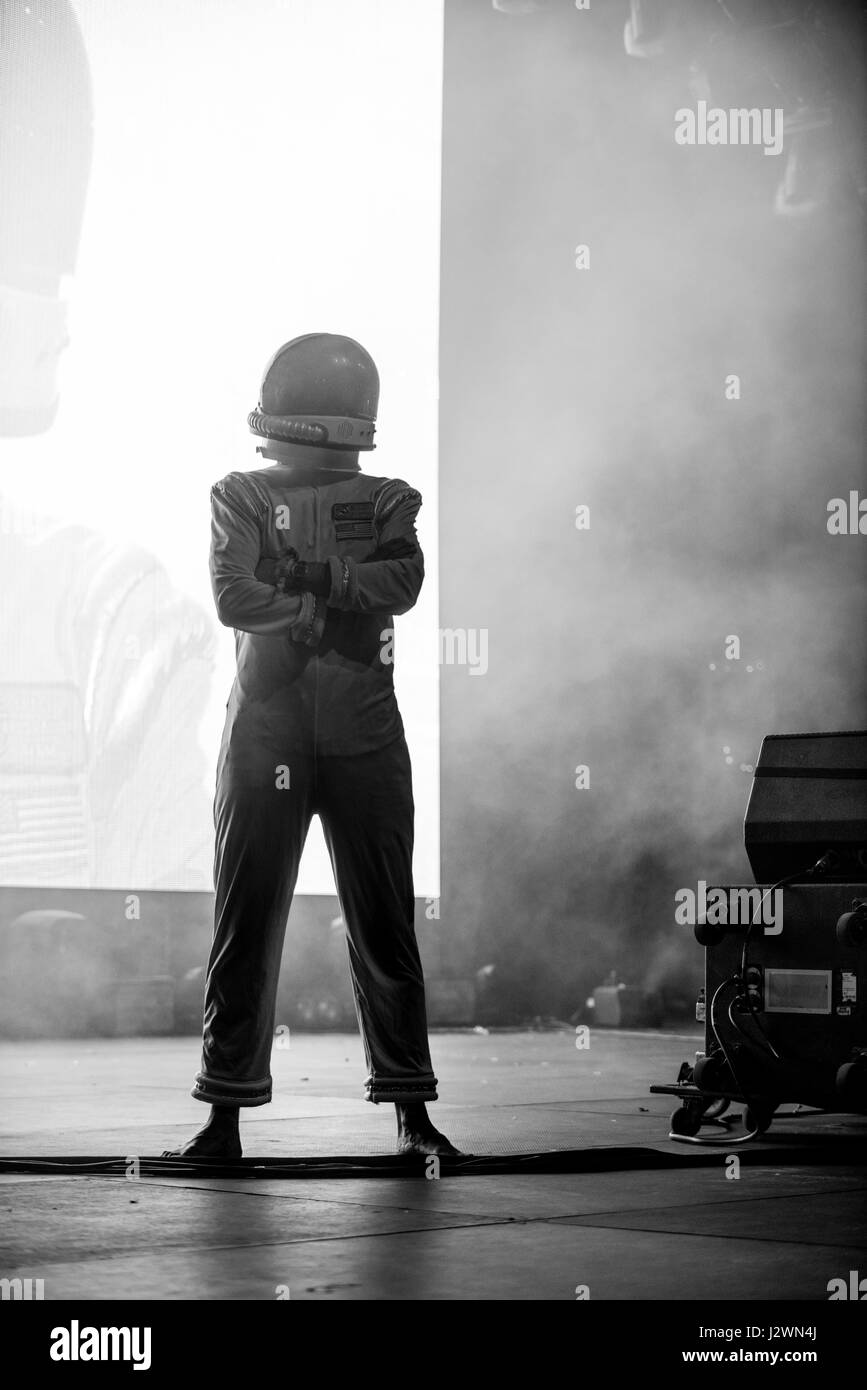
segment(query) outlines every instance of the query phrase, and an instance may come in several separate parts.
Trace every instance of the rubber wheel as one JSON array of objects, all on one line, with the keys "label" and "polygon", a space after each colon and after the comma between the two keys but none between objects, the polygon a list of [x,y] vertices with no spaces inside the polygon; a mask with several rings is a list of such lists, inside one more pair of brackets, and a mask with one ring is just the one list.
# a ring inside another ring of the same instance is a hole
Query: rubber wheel
[{"label": "rubber wheel", "polygon": [[836,936],[838,943],[847,946],[861,946],[865,944],[865,937],[867,937],[867,914],[862,910],[854,910],[842,915],[836,924]]},{"label": "rubber wheel", "polygon": [[867,1064],[860,1059],[842,1064],[836,1074],[835,1083],[837,1093],[843,1103],[858,1112],[867,1110]]},{"label": "rubber wheel", "polygon": [[693,1076],[695,1085],[702,1090],[715,1090],[726,1089],[724,1083],[729,1075],[727,1065],[723,1056],[719,1053],[715,1053],[700,1058],[695,1064]]},{"label": "rubber wheel", "polygon": [[697,1135],[701,1126],[702,1112],[694,1105],[687,1102],[671,1113],[670,1121],[670,1128],[673,1133],[682,1136],[693,1136]]},{"label": "rubber wheel", "polygon": [[745,1128],[749,1131],[754,1131],[760,1134],[765,1133],[770,1127],[776,1107],[776,1103],[768,1101],[754,1100],[748,1104],[744,1117]]}]

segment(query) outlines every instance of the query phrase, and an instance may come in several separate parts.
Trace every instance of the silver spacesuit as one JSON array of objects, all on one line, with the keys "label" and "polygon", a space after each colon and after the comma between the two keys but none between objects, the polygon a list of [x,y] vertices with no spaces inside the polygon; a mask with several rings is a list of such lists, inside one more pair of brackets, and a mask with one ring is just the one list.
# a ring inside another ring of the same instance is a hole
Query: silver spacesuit
[{"label": "silver spacesuit", "polygon": [[[260,452],[276,461],[254,472],[229,474],[211,490],[212,525],[211,578],[219,620],[235,629],[237,665],[219,756],[215,810],[215,935],[208,969],[202,1066],[193,1095],[214,1104],[259,1105],[271,1100],[270,1062],[280,956],[303,845],[313,813],[320,816],[347,931],[353,990],[368,1065],[367,1098],[405,1103],[437,1099],[428,1045],[423,977],[413,924],[413,805],[410,761],[394,691],[391,652],[393,617],[414,606],[425,569],[414,525],[422,496],[405,482],[359,473],[355,450],[371,447],[379,382],[371,359],[354,340],[322,334],[298,339],[282,348],[266,369],[260,408],[250,415],[251,428],[269,442]],[[334,467],[333,439],[344,440],[346,467]],[[315,448],[328,447],[327,467],[317,466]]]}]

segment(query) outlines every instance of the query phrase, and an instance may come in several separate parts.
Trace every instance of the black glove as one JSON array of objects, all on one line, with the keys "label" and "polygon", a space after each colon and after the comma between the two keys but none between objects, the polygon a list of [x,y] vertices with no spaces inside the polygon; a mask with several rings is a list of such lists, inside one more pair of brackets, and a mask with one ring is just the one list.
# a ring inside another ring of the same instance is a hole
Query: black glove
[{"label": "black glove", "polygon": [[293,564],[286,579],[285,592],[307,591],[324,598],[329,596],[331,589],[331,575],[329,565],[325,562],[306,562],[298,560]]},{"label": "black glove", "polygon": [[308,562],[300,561],[295,550],[290,548],[279,558],[262,557],[253,573],[259,582],[270,584],[283,593],[311,592],[321,597],[328,597],[331,589],[330,567],[324,562]]}]

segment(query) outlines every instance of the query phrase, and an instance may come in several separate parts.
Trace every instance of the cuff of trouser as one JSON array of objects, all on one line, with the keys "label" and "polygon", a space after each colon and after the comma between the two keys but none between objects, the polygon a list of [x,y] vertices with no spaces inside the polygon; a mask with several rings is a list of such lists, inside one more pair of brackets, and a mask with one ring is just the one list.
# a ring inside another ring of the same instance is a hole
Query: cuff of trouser
[{"label": "cuff of trouser", "polygon": [[197,1074],[195,1085],[191,1093],[194,1098],[216,1105],[230,1105],[244,1107],[258,1106],[270,1103],[272,1099],[272,1084],[270,1076],[254,1082],[243,1082],[226,1078],[215,1077],[201,1073]]},{"label": "cuff of trouser", "polygon": [[375,1104],[389,1102],[406,1104],[433,1101],[438,1100],[437,1079],[431,1072],[420,1077],[406,1078],[386,1078],[369,1076],[365,1084],[365,1098]]}]

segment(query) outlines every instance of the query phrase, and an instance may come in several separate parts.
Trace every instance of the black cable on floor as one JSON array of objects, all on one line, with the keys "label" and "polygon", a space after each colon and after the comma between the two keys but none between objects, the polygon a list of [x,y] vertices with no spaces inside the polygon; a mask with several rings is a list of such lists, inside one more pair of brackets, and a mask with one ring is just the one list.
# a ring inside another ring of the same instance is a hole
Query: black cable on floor
[{"label": "black cable on floor", "polygon": [[[439,1158],[439,1178],[538,1173],[565,1173],[662,1170],[715,1166],[723,1160],[732,1141],[723,1134],[716,1151],[666,1152],[653,1148],[630,1146],[547,1151],[507,1155],[464,1155],[458,1158]],[[431,1168],[429,1159],[413,1156],[337,1156],[274,1158],[246,1158],[233,1163],[216,1163],[209,1159],[137,1157],[137,1177],[180,1177],[261,1179],[426,1177]],[[764,1166],[864,1164],[867,1159],[867,1140],[860,1136],[845,1136],[806,1144],[801,1138],[788,1145],[776,1140],[738,1151],[741,1164]],[[129,1177],[130,1158],[111,1156],[36,1156],[0,1157],[0,1173],[81,1176],[81,1175]]]}]

